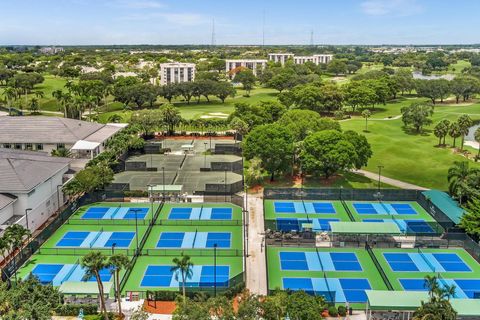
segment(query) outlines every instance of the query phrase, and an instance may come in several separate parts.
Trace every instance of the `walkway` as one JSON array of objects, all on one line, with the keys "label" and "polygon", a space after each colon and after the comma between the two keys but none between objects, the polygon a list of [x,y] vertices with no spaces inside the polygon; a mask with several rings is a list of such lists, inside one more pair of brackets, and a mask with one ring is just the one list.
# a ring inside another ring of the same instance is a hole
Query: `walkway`
[{"label": "walkway", "polygon": [[[383,176],[381,176],[381,182],[393,186],[403,189],[413,189],[424,190],[428,190],[430,189],[426,188],[412,184],[398,180],[390,178]],[[369,178],[373,180],[378,180],[378,174],[363,170],[354,170],[353,172],[357,174],[362,175]]]},{"label": "walkway", "polygon": [[266,265],[265,248],[263,240],[264,236],[264,226],[263,203],[263,190],[261,190],[256,193],[249,193],[247,206],[249,213],[248,238],[248,253],[249,255],[246,260],[246,268],[247,276],[246,287],[254,294],[267,295],[267,278]]}]

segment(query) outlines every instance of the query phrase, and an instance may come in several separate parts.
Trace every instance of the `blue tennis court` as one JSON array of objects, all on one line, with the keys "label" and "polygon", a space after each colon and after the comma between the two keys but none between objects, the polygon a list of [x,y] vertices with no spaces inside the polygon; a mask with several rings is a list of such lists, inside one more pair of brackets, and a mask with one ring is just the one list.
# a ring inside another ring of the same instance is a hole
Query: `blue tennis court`
[{"label": "blue tennis court", "polygon": [[[69,281],[76,281],[74,282],[83,281],[85,273],[79,264],[37,264],[33,269],[31,273],[39,279],[42,284],[51,284],[54,286],[59,286],[63,283]],[[109,269],[104,269],[100,271],[100,276],[103,282],[108,282],[111,278],[111,274]],[[93,278],[87,279],[87,281],[96,281],[95,277],[91,277]]]},{"label": "blue tennis court", "polygon": [[[215,283],[217,287],[228,287],[230,268],[229,266],[216,266],[216,267],[205,265],[204,266],[198,265],[194,265],[192,268],[192,275],[188,278],[186,280],[185,286],[190,287],[215,287]],[[177,272],[172,272],[172,266],[162,265],[149,265],[146,269],[140,285],[142,287],[156,287],[177,288],[181,286],[181,275]]]},{"label": "blue tennis court", "polygon": [[311,252],[289,251],[279,251],[281,270],[310,271],[363,271],[362,267],[355,253],[351,252],[327,252],[315,251]]},{"label": "blue tennis court", "polygon": [[143,220],[147,215],[149,210],[148,208],[128,207],[120,207],[91,207],[82,215],[81,219],[94,219],[98,220],[105,219],[113,219],[118,220],[122,219],[127,220],[132,220],[136,219]]},{"label": "blue tennis court", "polygon": [[468,265],[455,253],[402,253],[398,252],[392,253],[384,252],[383,255],[392,270],[396,272],[470,272],[472,271]]},{"label": "blue tennis court", "polygon": [[176,208],[171,208],[168,217],[169,220],[232,220],[232,216],[233,212],[232,208],[217,208],[219,207],[211,208],[204,207],[196,208],[198,207],[192,208],[178,207]]},{"label": "blue tennis court", "polygon": [[398,225],[401,232],[406,233],[436,233],[432,228],[426,221],[421,219],[415,220],[388,219],[363,219],[362,222],[392,222]]},{"label": "blue tennis court", "polygon": [[384,202],[376,203],[368,203],[362,202],[360,203],[353,203],[353,206],[356,212],[361,215],[363,214],[366,215],[378,214],[385,215],[414,215],[418,214],[416,210],[408,203],[382,203]]},{"label": "blue tennis court", "polygon": [[[480,298],[480,279],[449,279],[441,278],[438,283],[443,289],[446,285],[451,286],[455,285],[455,298],[462,299],[476,299]],[[407,291],[428,291],[425,279],[398,279],[403,288]]]},{"label": "blue tennis court", "polygon": [[202,248],[200,249],[209,248],[213,248],[216,243],[218,248],[231,248],[231,232],[162,232],[156,246],[158,248]]},{"label": "blue tennis court", "polygon": [[111,247],[115,243],[117,248],[129,248],[132,240],[135,236],[135,232],[107,232],[103,231],[95,232],[71,231],[66,233],[65,233],[61,240],[57,241],[56,247],[63,248],[107,248]]},{"label": "blue tennis court", "polygon": [[364,303],[368,300],[365,291],[371,289],[368,279],[362,278],[292,278],[284,277],[282,280],[284,289],[297,290],[302,290],[310,294],[323,295],[328,302],[343,303],[347,302],[352,303]]},{"label": "blue tennis court", "polygon": [[302,225],[308,223],[314,224],[312,228],[314,232],[327,231],[331,230],[330,222],[340,221],[340,219],[332,218],[318,219],[314,218],[314,219],[290,218],[276,218],[277,230],[286,232],[295,231],[299,231],[303,230]]},{"label": "blue tennis court", "polygon": [[336,211],[332,203],[328,202],[317,202],[295,201],[290,202],[278,201],[274,202],[275,213],[280,214],[297,214],[301,213],[314,214],[336,214]]}]

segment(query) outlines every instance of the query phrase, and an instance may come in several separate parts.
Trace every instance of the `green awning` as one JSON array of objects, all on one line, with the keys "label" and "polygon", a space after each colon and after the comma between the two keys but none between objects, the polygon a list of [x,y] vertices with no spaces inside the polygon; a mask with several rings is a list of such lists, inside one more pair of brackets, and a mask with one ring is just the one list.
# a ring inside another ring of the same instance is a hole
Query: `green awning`
[{"label": "green awning", "polygon": [[447,215],[450,220],[456,224],[460,223],[461,218],[466,211],[460,207],[457,202],[450,197],[447,193],[437,190],[428,190],[421,193],[424,195],[435,205],[439,208],[441,208],[443,212]]},{"label": "green awning", "polygon": [[397,224],[393,222],[330,222],[331,229],[332,233],[341,234],[387,234],[398,235],[402,233]]},{"label": "green awning", "polygon": [[148,186],[148,191],[157,192],[181,192],[183,189],[183,185],[155,185],[153,186]]},{"label": "green awning", "polygon": [[[365,291],[368,301],[368,308],[372,310],[387,311],[416,311],[421,305],[421,301],[429,301],[428,292],[422,291],[397,291],[375,290],[367,290]],[[480,299],[451,299],[450,302],[452,306],[457,312],[459,316],[468,317],[476,317],[480,316]]]},{"label": "green awning", "polygon": [[[85,282],[69,281],[62,283],[60,287],[59,286],[59,291],[65,294],[70,295],[98,295],[99,291],[98,290],[98,286],[96,281],[90,282]],[[105,295],[109,293],[113,285],[113,282],[103,282]]]},{"label": "green awning", "polygon": [[415,310],[421,305],[421,301],[428,301],[428,292],[422,291],[396,291],[374,290],[366,290],[365,292],[367,296],[369,309],[374,310],[392,311],[396,310],[411,311]]}]

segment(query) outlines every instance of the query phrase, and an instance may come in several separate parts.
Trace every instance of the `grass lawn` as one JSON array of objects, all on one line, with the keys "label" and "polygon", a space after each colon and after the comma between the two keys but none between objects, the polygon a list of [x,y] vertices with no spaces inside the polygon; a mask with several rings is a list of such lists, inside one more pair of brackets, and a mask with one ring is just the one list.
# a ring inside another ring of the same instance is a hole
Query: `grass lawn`
[{"label": "grass lawn", "polygon": [[[460,105],[436,105],[433,117],[433,124],[424,129],[424,133],[420,134],[405,131],[400,116],[400,108],[413,102],[426,101],[418,98],[400,98],[396,102],[387,104],[376,110],[368,122],[368,128],[369,132],[365,133],[365,120],[358,116],[352,118],[341,123],[343,130],[353,130],[366,135],[373,149],[373,156],[365,169],[376,173],[378,165],[383,165],[382,174],[388,177],[404,181],[429,188],[447,189],[447,171],[454,161],[460,161],[465,159],[462,155],[454,153],[451,148],[437,148],[438,139],[432,133],[433,126],[442,119],[447,119],[453,122],[462,114],[469,114],[473,120],[480,119],[480,103]],[[452,143],[452,139],[447,137],[447,143]],[[472,166],[480,166],[472,161]],[[458,146],[460,138],[456,140]],[[388,116],[393,118],[385,120]]]}]

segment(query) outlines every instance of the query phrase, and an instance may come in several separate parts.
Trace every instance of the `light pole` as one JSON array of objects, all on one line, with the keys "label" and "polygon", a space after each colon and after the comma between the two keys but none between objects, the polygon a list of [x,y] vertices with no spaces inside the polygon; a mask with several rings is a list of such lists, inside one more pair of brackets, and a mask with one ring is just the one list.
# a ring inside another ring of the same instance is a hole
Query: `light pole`
[{"label": "light pole", "polygon": [[376,166],[378,167],[378,192],[380,192],[381,184],[381,172],[382,168],[385,168],[383,167],[385,166],[381,165]]},{"label": "light pole", "polygon": [[135,215],[135,219],[136,237],[136,254],[138,255],[139,246],[138,233],[138,214],[137,214],[140,209],[136,208],[131,210],[134,211]]},{"label": "light pole", "polygon": [[[117,298],[116,291],[117,293],[116,284],[116,277],[114,273],[113,278],[114,289],[115,293],[114,295],[115,299],[114,297],[114,302],[118,301],[117,300]],[[112,257],[114,255],[115,247],[116,247],[116,243],[113,243],[111,249],[112,253]]]},{"label": "light pole", "polygon": [[162,167],[162,182],[163,186],[162,201],[165,201],[165,167]]},{"label": "light pole", "polygon": [[207,142],[204,142],[205,149],[204,158],[204,168],[208,167],[207,166],[206,164],[207,154]]},{"label": "light pole", "polygon": [[224,197],[224,202],[227,202],[227,170],[223,171],[225,172],[224,187],[224,193],[225,199]]},{"label": "light pole", "polygon": [[28,211],[32,211],[32,208],[28,208],[26,209],[25,210],[26,227],[28,231],[29,229],[28,215]]},{"label": "light pole", "polygon": [[217,281],[216,274],[217,273],[216,271],[217,249],[217,243],[215,243],[214,246],[214,297],[216,297],[217,288],[217,284],[216,279]]}]

